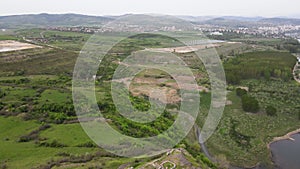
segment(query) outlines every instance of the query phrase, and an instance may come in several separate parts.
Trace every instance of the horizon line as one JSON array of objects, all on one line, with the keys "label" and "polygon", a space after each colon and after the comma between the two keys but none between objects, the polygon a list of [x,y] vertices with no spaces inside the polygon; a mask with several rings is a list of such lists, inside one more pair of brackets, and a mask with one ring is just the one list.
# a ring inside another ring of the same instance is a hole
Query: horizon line
[{"label": "horizon line", "polygon": [[175,16],[179,16],[198,17],[216,17],[214,18],[221,17],[235,17],[254,18],[279,18],[296,19],[300,19],[300,16],[271,16],[273,17],[268,16],[264,16],[260,15],[256,16],[236,15],[192,15],[186,14],[188,15],[180,14],[175,14],[177,15],[172,14],[168,14],[150,13],[127,13],[112,15],[108,14],[103,15],[89,14],[83,13],[69,12],[65,12],[59,13],[61,12],[56,13],[48,12],[40,12],[36,13],[32,12],[34,13],[25,13],[7,14],[3,14],[5,15],[0,14],[0,17],[14,16],[31,15],[40,15],[44,14],[53,15],[75,15],[81,15],[99,17],[115,17],[127,15],[156,15]]}]

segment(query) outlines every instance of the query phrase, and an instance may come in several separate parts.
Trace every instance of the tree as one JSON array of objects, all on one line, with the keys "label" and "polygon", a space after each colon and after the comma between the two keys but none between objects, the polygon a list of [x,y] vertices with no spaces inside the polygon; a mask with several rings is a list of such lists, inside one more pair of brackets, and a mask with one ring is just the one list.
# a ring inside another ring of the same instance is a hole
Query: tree
[{"label": "tree", "polygon": [[243,95],[242,98],[242,107],[244,111],[249,112],[255,113],[258,112],[259,108],[259,105],[257,100],[253,97],[247,95]]},{"label": "tree", "polygon": [[276,116],[277,115],[276,112],[277,114],[277,109],[272,106],[268,106],[267,105],[266,110],[267,115],[272,116]]}]

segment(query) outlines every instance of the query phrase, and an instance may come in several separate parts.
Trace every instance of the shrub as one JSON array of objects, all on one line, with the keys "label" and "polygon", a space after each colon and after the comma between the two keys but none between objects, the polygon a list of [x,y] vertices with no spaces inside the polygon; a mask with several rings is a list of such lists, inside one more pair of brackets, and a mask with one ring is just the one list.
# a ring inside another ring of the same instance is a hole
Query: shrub
[{"label": "shrub", "polygon": [[43,142],[38,145],[42,146],[49,147],[56,148],[68,147],[64,144],[60,143],[56,140],[53,140],[53,141],[49,143],[50,142]]},{"label": "shrub", "polygon": [[249,112],[255,113],[256,112],[259,110],[259,105],[257,100],[253,97],[247,95],[243,95],[242,98],[242,107],[244,111]]},{"label": "shrub", "polygon": [[56,124],[60,124],[64,122],[67,118],[67,117],[68,116],[63,113],[50,113],[49,115],[51,120],[53,120]]},{"label": "shrub", "polygon": [[236,95],[240,97],[241,97],[246,94],[247,94],[247,90],[241,88],[237,88],[236,91]]},{"label": "shrub", "polygon": [[24,135],[26,136],[21,136],[18,141],[19,142],[28,142],[32,140],[32,137],[28,135]]},{"label": "shrub", "polygon": [[97,147],[97,145],[91,141],[81,144],[79,144],[78,147],[89,147],[90,148]]}]

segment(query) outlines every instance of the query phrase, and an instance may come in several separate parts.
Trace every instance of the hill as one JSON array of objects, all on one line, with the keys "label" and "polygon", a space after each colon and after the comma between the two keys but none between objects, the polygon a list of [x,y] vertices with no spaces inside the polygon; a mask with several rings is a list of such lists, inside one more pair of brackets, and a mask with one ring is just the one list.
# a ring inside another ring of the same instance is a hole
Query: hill
[{"label": "hill", "polygon": [[112,18],[105,17],[99,16],[91,16],[76,14],[48,14],[44,13],[42,14],[33,14],[23,15],[1,16],[0,19],[0,28],[4,29],[15,28],[30,28],[54,26],[70,26],[89,25],[102,25],[107,22],[112,20]]},{"label": "hill", "polygon": [[258,22],[262,23],[266,23],[278,25],[286,24],[291,25],[300,25],[300,19],[292,18],[264,18],[266,19],[262,19]]},{"label": "hill", "polygon": [[211,19],[203,22],[201,22],[205,24],[216,25],[230,27],[249,27],[257,25],[255,24],[257,23],[252,21],[246,20],[239,20],[235,18],[218,17],[218,18]]}]

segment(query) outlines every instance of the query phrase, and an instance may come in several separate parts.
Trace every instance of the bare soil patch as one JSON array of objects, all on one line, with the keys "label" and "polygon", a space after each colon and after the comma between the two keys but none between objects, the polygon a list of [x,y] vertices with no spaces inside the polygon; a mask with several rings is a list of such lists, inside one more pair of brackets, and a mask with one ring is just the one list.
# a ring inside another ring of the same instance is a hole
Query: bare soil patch
[{"label": "bare soil patch", "polygon": [[11,40],[7,40],[3,41],[0,41],[0,52],[5,52],[21,50],[28,49],[37,48],[41,48],[41,46],[33,45],[34,44],[24,43],[20,42]]}]

